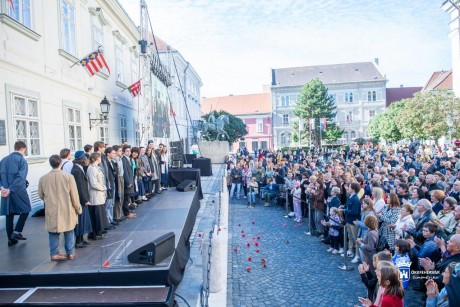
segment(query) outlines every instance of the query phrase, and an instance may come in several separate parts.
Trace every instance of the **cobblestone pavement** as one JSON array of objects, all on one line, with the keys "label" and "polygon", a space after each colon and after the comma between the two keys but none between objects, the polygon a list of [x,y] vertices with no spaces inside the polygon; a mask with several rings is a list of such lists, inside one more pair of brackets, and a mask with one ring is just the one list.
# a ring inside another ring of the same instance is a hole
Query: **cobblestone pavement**
[{"label": "cobblestone pavement", "polygon": [[[227,306],[350,306],[359,305],[358,296],[367,297],[367,292],[357,271],[357,265],[352,265],[354,269],[350,271],[339,270],[338,266],[343,263],[343,257],[326,252],[328,246],[322,243],[317,237],[304,234],[307,229],[305,221],[301,223],[295,223],[292,219],[284,218],[284,207],[275,206],[265,207],[260,203],[253,209],[247,208],[247,199],[235,200],[230,200],[229,219],[229,258],[227,282]],[[407,306],[423,306],[421,294],[410,289],[406,294],[405,301]],[[266,268],[264,268],[262,258],[265,258]]]}]

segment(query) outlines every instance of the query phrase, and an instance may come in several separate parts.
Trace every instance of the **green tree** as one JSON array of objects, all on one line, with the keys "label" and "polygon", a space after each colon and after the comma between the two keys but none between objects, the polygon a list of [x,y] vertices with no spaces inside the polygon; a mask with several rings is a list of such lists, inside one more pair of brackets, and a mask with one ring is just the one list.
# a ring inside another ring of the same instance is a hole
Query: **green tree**
[{"label": "green tree", "polygon": [[[317,147],[320,139],[320,133],[326,135],[328,130],[320,132],[320,118],[326,118],[328,129],[334,127],[331,122],[334,117],[335,119],[336,111],[336,106],[334,102],[334,98],[328,94],[328,90],[320,80],[319,78],[315,78],[304,85],[302,89],[297,103],[294,109],[294,114],[303,120],[308,131],[310,119],[314,119],[315,123],[312,132],[312,140]],[[342,135],[343,131],[339,134]]]},{"label": "green tree", "polygon": [[398,124],[399,124],[398,120],[401,115],[401,113],[404,109],[407,101],[403,100],[398,102],[391,104],[383,114],[379,114],[372,119],[369,125],[369,133],[372,137],[377,138],[382,138],[388,141],[396,142],[404,138],[402,134]]},{"label": "green tree", "polygon": [[334,123],[329,123],[326,130],[322,132],[322,139],[329,143],[333,143],[337,141],[340,137],[341,138],[344,132],[344,130],[342,129]]},{"label": "green tree", "polygon": [[456,97],[453,92],[445,90],[441,91],[437,91],[418,93],[411,99],[407,99],[405,107],[398,118],[397,122],[405,138],[431,139],[437,141],[442,137],[450,134],[454,137],[458,136],[460,131],[460,122],[458,119],[460,112],[460,99]]},{"label": "green tree", "polygon": [[[211,111],[210,113],[203,115],[204,120],[208,120],[210,115],[213,114],[216,120],[220,115],[227,115],[229,118],[229,124],[224,125],[224,129],[229,136],[229,141],[228,139],[230,145],[247,135],[246,125],[241,119],[225,111],[221,110],[222,111]],[[216,139],[218,133],[211,131],[209,133],[211,139]]]}]

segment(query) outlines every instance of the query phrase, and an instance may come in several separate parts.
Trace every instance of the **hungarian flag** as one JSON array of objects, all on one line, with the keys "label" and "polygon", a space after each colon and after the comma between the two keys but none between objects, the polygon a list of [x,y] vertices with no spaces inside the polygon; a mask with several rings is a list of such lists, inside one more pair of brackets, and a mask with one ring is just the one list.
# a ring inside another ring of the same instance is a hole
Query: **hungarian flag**
[{"label": "hungarian flag", "polygon": [[310,130],[313,130],[315,125],[315,120],[316,119],[312,118],[309,120]]},{"label": "hungarian flag", "polygon": [[14,8],[13,0],[9,0],[9,2],[13,10],[14,12],[15,10],[15,6]]},{"label": "hungarian flag", "polygon": [[127,88],[129,92],[130,92],[134,99],[139,93],[140,95],[141,89],[141,80],[139,80]]},{"label": "hungarian flag", "polygon": [[321,118],[320,121],[320,126],[321,130],[326,130],[326,118]]},{"label": "hungarian flag", "polygon": [[175,118],[176,115],[174,111],[173,110],[172,105],[170,105],[170,116],[174,116]]},{"label": "hungarian flag", "polygon": [[110,70],[100,49],[98,49],[90,54],[86,57],[81,60],[80,59],[80,64],[84,67],[90,76],[92,76],[98,72],[103,68],[105,67],[109,73],[110,75]]}]

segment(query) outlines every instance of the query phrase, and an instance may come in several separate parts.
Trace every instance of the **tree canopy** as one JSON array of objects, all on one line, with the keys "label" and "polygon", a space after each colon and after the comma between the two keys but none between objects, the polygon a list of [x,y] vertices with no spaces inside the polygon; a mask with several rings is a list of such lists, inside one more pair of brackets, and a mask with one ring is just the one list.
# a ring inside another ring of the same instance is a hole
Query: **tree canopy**
[{"label": "tree canopy", "polygon": [[[212,111],[209,113],[202,116],[206,121],[212,113],[216,119],[217,118],[222,115],[227,115],[229,118],[229,124],[224,125],[224,129],[229,136],[229,140],[230,145],[247,135],[246,125],[241,119],[225,111],[221,110],[222,111]],[[213,131],[209,132],[211,138],[216,139],[217,133]]]},{"label": "tree canopy", "polygon": [[[304,121],[305,125],[304,126],[306,130],[310,129],[309,125],[310,119],[314,119],[314,126],[311,131],[312,139],[315,145],[318,145],[322,133],[322,138],[329,141],[334,141],[343,134],[343,131],[331,121],[336,117],[336,106],[333,97],[328,94],[328,90],[319,78],[315,78],[304,85],[300,93],[298,101],[294,109],[294,114]],[[326,118],[326,130],[321,132],[320,122],[320,118]]]},{"label": "tree canopy", "polygon": [[442,90],[415,94],[414,98],[405,99],[390,105],[385,112],[374,117],[369,125],[369,134],[374,137],[384,139],[390,141],[398,141],[402,139],[408,139],[413,137],[424,140],[430,139],[437,141],[442,137],[450,134],[453,137],[460,137],[460,122],[458,119],[460,115],[460,99],[456,97],[452,91]]}]

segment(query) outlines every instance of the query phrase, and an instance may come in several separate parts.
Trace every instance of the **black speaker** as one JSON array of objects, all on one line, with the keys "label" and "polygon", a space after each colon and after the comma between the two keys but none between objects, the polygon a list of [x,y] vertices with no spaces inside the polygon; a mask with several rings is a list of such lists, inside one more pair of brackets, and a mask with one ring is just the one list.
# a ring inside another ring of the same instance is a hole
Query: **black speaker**
[{"label": "black speaker", "polygon": [[174,161],[183,161],[184,159],[184,155],[182,154],[171,154],[171,160]]},{"label": "black speaker", "polygon": [[177,147],[181,147],[181,141],[174,141],[170,142],[170,148]]},{"label": "black speaker", "polygon": [[183,154],[182,149],[183,148],[177,147],[172,147],[174,148],[170,148],[170,153],[173,154]]},{"label": "black speaker", "polygon": [[184,192],[188,191],[192,191],[195,189],[196,185],[196,181],[195,180],[191,180],[187,179],[183,181],[178,185],[177,184],[176,190],[178,190]]},{"label": "black speaker", "polygon": [[157,264],[171,255],[172,255],[175,249],[175,235],[173,231],[159,237],[153,241],[139,248],[128,255],[128,261],[131,263],[155,265]]}]

